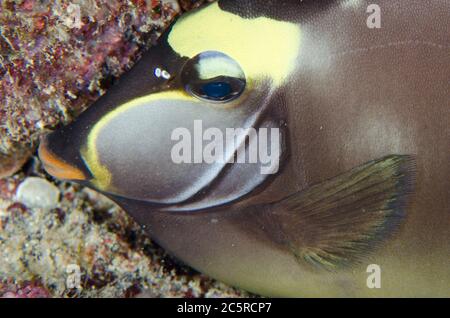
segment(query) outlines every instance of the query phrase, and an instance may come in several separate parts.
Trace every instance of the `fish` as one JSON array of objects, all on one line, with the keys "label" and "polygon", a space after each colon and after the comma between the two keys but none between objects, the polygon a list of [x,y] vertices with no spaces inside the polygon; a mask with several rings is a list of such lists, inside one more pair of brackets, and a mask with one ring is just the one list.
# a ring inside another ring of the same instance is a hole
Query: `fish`
[{"label": "fish", "polygon": [[47,172],[56,178],[73,181],[101,192],[117,203],[141,225],[151,238],[180,261],[211,277],[259,295],[282,297],[450,297],[450,109],[449,105],[450,51],[450,3],[443,1],[411,1],[379,0],[376,5],[364,0],[295,1],[219,0],[182,15],[168,29],[151,49],[100,98],[73,122],[42,137],[38,153]]}]

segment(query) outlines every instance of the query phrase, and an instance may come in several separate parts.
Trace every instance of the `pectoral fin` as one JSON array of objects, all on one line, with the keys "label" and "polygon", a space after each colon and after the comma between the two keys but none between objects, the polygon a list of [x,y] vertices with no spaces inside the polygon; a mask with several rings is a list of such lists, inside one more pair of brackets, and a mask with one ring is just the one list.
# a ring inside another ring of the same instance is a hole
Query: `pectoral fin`
[{"label": "pectoral fin", "polygon": [[339,268],[353,264],[371,252],[381,242],[397,229],[405,215],[405,210],[407,195],[412,192],[415,168],[413,158],[409,156],[392,155],[378,160],[372,161],[334,178],[313,186],[306,190],[292,195],[280,201],[264,207],[260,218],[265,230],[271,239],[284,246],[293,253],[299,262],[333,271]]}]

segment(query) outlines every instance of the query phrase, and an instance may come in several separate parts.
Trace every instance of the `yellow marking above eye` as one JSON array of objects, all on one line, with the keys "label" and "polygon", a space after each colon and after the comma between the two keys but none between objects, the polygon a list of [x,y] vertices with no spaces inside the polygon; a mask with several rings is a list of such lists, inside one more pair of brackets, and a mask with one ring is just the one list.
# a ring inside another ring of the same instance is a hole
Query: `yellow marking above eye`
[{"label": "yellow marking above eye", "polygon": [[295,69],[300,49],[301,33],[299,26],[289,22],[279,21],[265,17],[260,17],[252,19],[246,19],[239,16],[222,10],[216,2],[200,10],[183,16],[175,23],[168,37],[168,42],[172,49],[182,56],[192,58],[200,53],[207,51],[218,51],[230,56],[243,68],[247,77],[255,80],[266,77],[271,78],[274,86],[281,86]]}]

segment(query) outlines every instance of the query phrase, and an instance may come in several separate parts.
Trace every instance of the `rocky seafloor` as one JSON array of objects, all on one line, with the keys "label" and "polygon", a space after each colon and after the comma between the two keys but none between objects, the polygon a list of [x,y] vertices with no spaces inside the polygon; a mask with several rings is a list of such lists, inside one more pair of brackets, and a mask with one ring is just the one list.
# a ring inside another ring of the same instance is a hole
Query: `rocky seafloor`
[{"label": "rocky seafloor", "polygon": [[131,67],[144,51],[153,45],[161,33],[176,16],[203,3],[195,0],[131,0],[125,1],[77,0],[16,0],[12,1],[0,1],[0,297],[230,297],[249,296],[244,292],[224,285],[181,265],[153,243],[127,214],[106,198],[93,191],[74,184],[55,180],[45,173],[35,153],[40,135],[70,122],[108,89],[121,74]]}]

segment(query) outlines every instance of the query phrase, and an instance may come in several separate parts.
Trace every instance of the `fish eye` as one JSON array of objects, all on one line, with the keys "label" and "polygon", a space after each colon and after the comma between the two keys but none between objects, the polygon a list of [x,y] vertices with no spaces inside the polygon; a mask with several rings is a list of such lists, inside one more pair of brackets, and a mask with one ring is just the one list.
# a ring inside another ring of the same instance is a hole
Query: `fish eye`
[{"label": "fish eye", "polygon": [[238,63],[233,59],[227,55],[216,51],[206,51],[187,61],[182,70],[181,75],[181,80],[187,92],[197,98],[210,102],[226,103],[238,98],[243,92],[246,86],[246,80],[244,72]]}]

